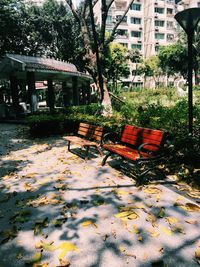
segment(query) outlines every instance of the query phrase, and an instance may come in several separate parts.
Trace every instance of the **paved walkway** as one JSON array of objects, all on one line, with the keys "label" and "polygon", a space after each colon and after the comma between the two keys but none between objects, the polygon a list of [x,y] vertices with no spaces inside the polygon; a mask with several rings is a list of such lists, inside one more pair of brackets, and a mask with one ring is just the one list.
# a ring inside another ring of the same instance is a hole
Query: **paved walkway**
[{"label": "paved walkway", "polygon": [[181,267],[198,266],[196,257],[200,248],[200,209],[198,205],[200,198],[199,191],[193,191],[187,186],[183,184],[169,185],[167,182],[147,185],[142,188],[135,188],[134,181],[115,168],[110,166],[114,162],[110,160],[106,166],[101,167],[101,158],[95,157],[87,162],[71,153],[67,152],[66,142],[60,137],[56,137],[32,140],[24,138],[24,126],[4,124],[0,124],[0,232],[0,267],[28,266],[28,265],[48,267],[63,266],[84,267],[119,267],[128,266],[135,267],[158,266]]}]

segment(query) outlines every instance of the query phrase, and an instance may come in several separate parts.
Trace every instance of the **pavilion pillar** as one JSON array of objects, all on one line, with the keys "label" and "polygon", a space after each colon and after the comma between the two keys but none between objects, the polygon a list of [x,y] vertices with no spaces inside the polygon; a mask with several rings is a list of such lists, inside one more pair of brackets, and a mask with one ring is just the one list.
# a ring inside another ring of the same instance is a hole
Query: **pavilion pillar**
[{"label": "pavilion pillar", "polygon": [[85,84],[86,88],[86,100],[87,104],[90,104],[91,102],[91,92],[90,81],[86,81],[86,86]]},{"label": "pavilion pillar", "polygon": [[76,76],[74,76],[73,78],[72,76],[72,81],[73,95],[73,105],[79,105],[79,95],[78,84],[78,80]]},{"label": "pavilion pillar", "polygon": [[82,83],[82,101],[83,105],[86,105],[87,103],[87,90],[86,85],[83,81]]},{"label": "pavilion pillar", "polygon": [[27,76],[28,92],[28,101],[30,105],[30,109],[32,113],[36,111],[37,111],[37,99],[35,83],[35,76],[34,72],[27,72]]},{"label": "pavilion pillar", "polygon": [[10,76],[10,87],[11,91],[12,103],[14,110],[16,118],[17,117],[18,117],[20,112],[19,99],[19,92],[18,81],[16,76]]},{"label": "pavilion pillar", "polygon": [[51,114],[52,113],[55,111],[55,94],[54,90],[53,83],[52,79],[48,79],[47,82],[48,89],[47,92],[47,104],[49,108]]},{"label": "pavilion pillar", "polygon": [[64,107],[65,107],[73,105],[73,90],[72,85],[68,83],[65,80],[62,84],[63,97]]}]

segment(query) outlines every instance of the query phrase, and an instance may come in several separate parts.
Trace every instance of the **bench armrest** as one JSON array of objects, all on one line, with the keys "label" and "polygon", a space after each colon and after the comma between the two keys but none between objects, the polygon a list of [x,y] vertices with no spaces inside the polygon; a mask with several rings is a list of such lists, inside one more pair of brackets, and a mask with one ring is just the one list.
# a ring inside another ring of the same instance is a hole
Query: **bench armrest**
[{"label": "bench armrest", "polygon": [[102,144],[104,144],[108,141],[110,140],[111,141],[114,143],[118,143],[120,140],[120,139],[119,135],[114,132],[109,132],[105,134],[104,133],[102,140]]},{"label": "bench armrest", "polygon": [[155,159],[155,160],[160,158],[164,155],[161,153],[158,154],[160,155],[153,156],[149,158],[142,157],[144,156],[141,154],[141,150],[142,151],[144,147],[149,145],[157,148],[159,148],[161,147],[155,144],[149,143],[148,142],[146,143],[141,144],[138,148],[138,153],[140,157],[138,160],[151,160]]}]

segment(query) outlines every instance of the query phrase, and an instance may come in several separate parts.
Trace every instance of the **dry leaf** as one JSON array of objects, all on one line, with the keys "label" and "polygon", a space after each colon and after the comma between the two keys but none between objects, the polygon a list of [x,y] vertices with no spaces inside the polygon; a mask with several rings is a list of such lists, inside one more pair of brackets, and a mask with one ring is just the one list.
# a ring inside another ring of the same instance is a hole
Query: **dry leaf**
[{"label": "dry leaf", "polygon": [[24,183],[24,187],[26,191],[34,191],[35,190],[30,183]]},{"label": "dry leaf", "polygon": [[200,212],[200,206],[196,205],[198,204],[190,203],[183,204],[181,203],[176,203],[173,205],[180,207],[184,210],[190,212]]},{"label": "dry leaf", "polygon": [[114,227],[112,227],[112,234],[115,239],[116,239],[117,236],[116,231]]},{"label": "dry leaf", "polygon": [[53,251],[57,249],[57,247],[53,245],[54,241],[49,242],[45,242],[41,240],[35,244],[35,248],[38,249],[43,249],[47,251]]},{"label": "dry leaf", "polygon": [[132,211],[123,211],[125,212],[121,212],[119,213],[114,215],[115,217],[125,221],[129,220],[133,220],[138,218],[138,214]]},{"label": "dry leaf", "polygon": [[24,176],[27,178],[32,178],[36,176],[37,175],[39,174],[37,173],[29,173]]},{"label": "dry leaf", "polygon": [[49,265],[50,264],[46,262],[44,263],[35,263],[31,266],[34,267],[48,267]]},{"label": "dry leaf", "polygon": [[200,198],[200,192],[198,191],[195,191],[187,193],[187,195],[193,198]]},{"label": "dry leaf", "polygon": [[162,253],[164,253],[164,248],[162,246],[158,251]]},{"label": "dry leaf", "polygon": [[122,246],[119,246],[119,249],[121,253],[124,253],[126,250],[126,248]]},{"label": "dry leaf", "polygon": [[160,226],[160,230],[164,233],[169,236],[172,236],[172,234],[171,230],[166,228],[162,226]]},{"label": "dry leaf", "polygon": [[62,242],[58,247],[58,249],[61,249],[61,253],[59,255],[59,260],[63,260],[67,253],[68,255],[68,252],[73,251],[77,252],[78,250],[78,249],[73,243],[67,242]]},{"label": "dry leaf", "polygon": [[135,234],[139,234],[140,232],[139,227],[138,229],[137,225],[133,225],[131,230],[128,231]]},{"label": "dry leaf", "polygon": [[65,260],[61,259],[59,260],[60,262],[60,266],[57,267],[69,267],[71,264],[69,260]]},{"label": "dry leaf", "polygon": [[26,264],[32,264],[36,263],[40,261],[42,257],[42,253],[40,252],[36,252],[32,258],[31,259],[26,261]]},{"label": "dry leaf", "polygon": [[173,232],[179,232],[183,234],[185,234],[185,232],[183,226],[179,224],[174,224],[170,226],[170,227]]},{"label": "dry leaf", "polygon": [[188,219],[190,220],[185,220],[186,223],[191,224],[197,224],[198,223],[197,220],[194,220],[190,219],[192,220]]},{"label": "dry leaf", "polygon": [[144,192],[150,194],[158,194],[162,192],[162,190],[154,186],[148,186],[144,188],[143,191]]},{"label": "dry leaf", "polygon": [[174,224],[178,222],[178,219],[173,217],[166,217],[165,219],[170,225]]},{"label": "dry leaf", "polygon": [[120,196],[129,195],[129,192],[122,190],[115,190],[115,193]]},{"label": "dry leaf", "polygon": [[197,248],[195,252],[195,256],[197,260],[200,260],[200,247],[198,248]]},{"label": "dry leaf", "polygon": [[148,229],[147,230],[152,237],[159,237],[157,236],[161,235],[152,228]]},{"label": "dry leaf", "polygon": [[86,220],[88,221],[83,221],[85,222],[81,223],[81,226],[86,227],[93,224],[93,222],[89,220]]},{"label": "dry leaf", "polygon": [[158,227],[157,220],[156,216],[152,213],[149,213],[146,219],[146,221],[151,222],[152,226],[154,227]]}]

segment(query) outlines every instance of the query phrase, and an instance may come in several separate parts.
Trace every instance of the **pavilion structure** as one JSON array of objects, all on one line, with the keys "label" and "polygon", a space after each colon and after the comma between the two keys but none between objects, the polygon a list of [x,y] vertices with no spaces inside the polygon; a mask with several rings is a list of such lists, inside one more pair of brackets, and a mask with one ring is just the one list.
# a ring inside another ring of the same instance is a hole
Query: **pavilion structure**
[{"label": "pavilion structure", "polygon": [[0,80],[10,80],[10,91],[13,108],[17,116],[19,112],[20,101],[19,92],[22,86],[26,88],[25,90],[27,94],[27,102],[30,106],[30,110],[33,114],[37,110],[38,106],[37,103],[36,82],[45,80],[47,88],[47,105],[52,113],[55,108],[55,96],[54,83],[59,81],[62,85],[63,106],[67,106],[85,104],[89,104],[91,101],[91,96],[90,83],[92,79],[89,75],[78,71],[75,65],[69,63],[48,58],[27,56],[14,54],[6,54],[0,63]]}]

